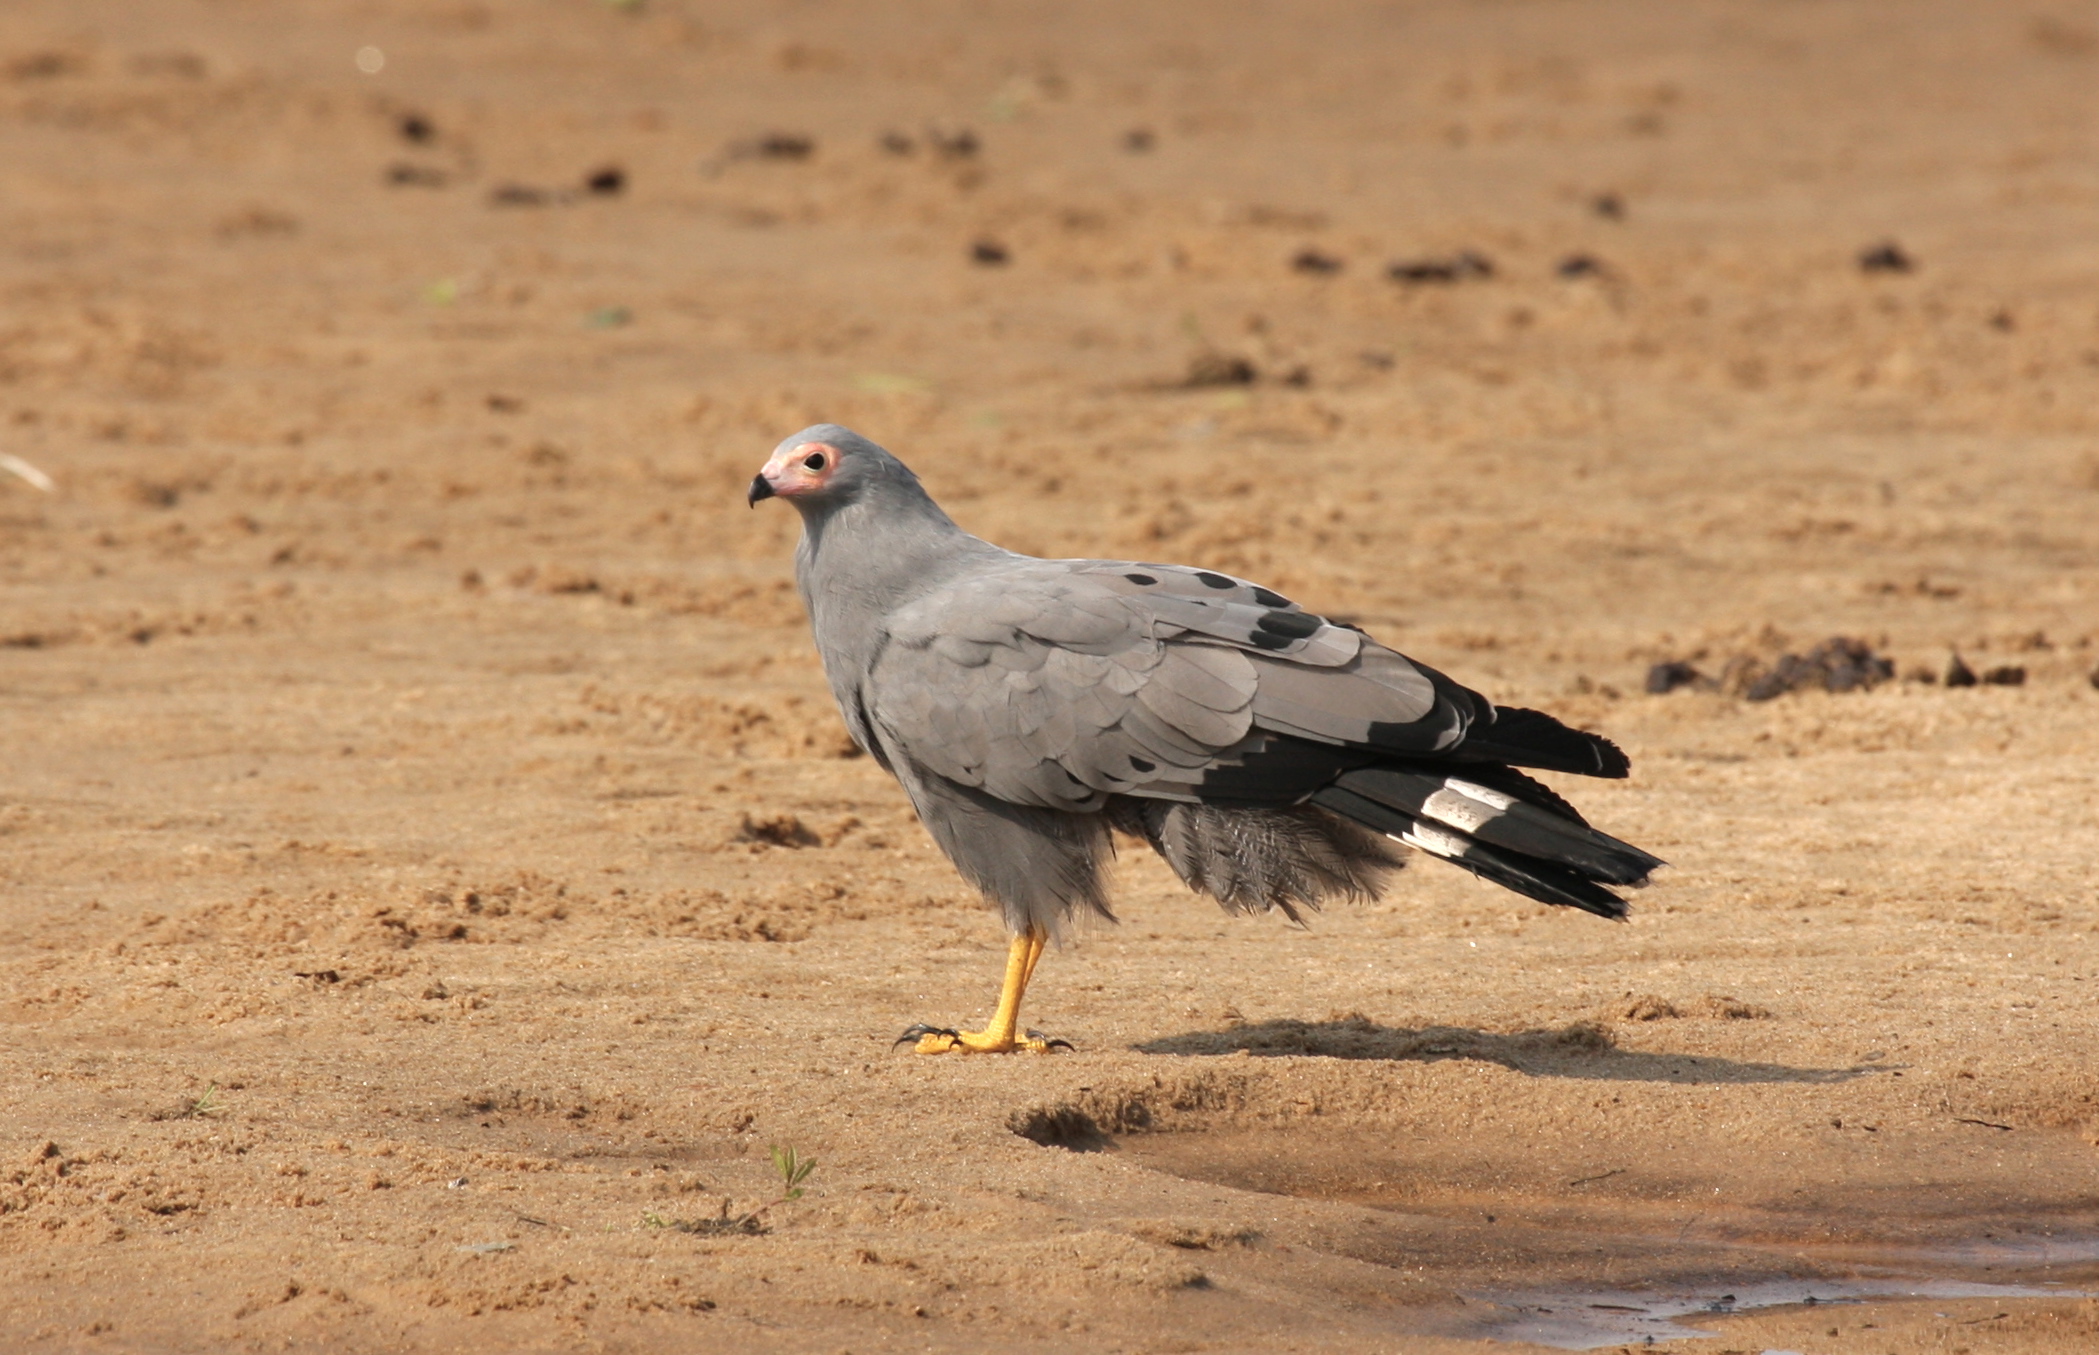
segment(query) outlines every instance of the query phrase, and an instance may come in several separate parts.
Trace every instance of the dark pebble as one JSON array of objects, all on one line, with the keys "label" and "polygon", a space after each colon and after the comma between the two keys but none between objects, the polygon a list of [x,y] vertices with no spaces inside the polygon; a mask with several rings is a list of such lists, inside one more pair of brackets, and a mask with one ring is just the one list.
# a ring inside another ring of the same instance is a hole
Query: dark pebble
[{"label": "dark pebble", "polygon": [[749,143],[742,149],[744,153],[757,158],[790,161],[805,161],[814,154],[815,141],[808,136],[788,133],[770,133]]},{"label": "dark pebble", "polygon": [[1556,275],[1563,279],[1577,279],[1602,275],[1606,271],[1601,262],[1593,256],[1585,254],[1575,254],[1563,258],[1556,267]]},{"label": "dark pebble", "polygon": [[1148,153],[1156,147],[1156,136],[1149,128],[1135,128],[1123,134],[1121,145],[1126,152],[1136,154]]},{"label": "dark pebble", "polygon": [[1397,262],[1389,266],[1388,275],[1392,280],[1406,284],[1451,283],[1458,280],[1458,271],[1446,261],[1411,261],[1407,262]]},{"label": "dark pebble", "polygon": [[489,194],[490,205],[512,207],[535,207],[544,206],[555,200],[555,195],[543,189],[516,183],[505,183],[493,187]]},{"label": "dark pebble", "polygon": [[950,132],[934,130],[928,132],[927,139],[932,148],[942,157],[952,159],[966,159],[975,157],[981,149],[980,141],[973,131],[965,128]]},{"label": "dark pebble", "polygon": [[1696,684],[1702,676],[1693,664],[1685,661],[1667,661],[1652,665],[1645,678],[1644,689],[1648,694],[1663,695],[1682,687]]},{"label": "dark pebble", "polygon": [[1944,683],[1948,688],[1961,687],[1971,687],[1977,685],[1977,676],[1957,652],[1952,656],[1944,676]]},{"label": "dark pebble", "polygon": [[1861,270],[1868,273],[1893,273],[1904,274],[1915,271],[1915,261],[1892,240],[1863,251],[1859,256],[1858,263]]},{"label": "dark pebble", "polygon": [[595,195],[612,196],[622,193],[627,185],[626,173],[620,166],[607,166],[588,175],[584,181],[587,191]]},{"label": "dark pebble", "polygon": [[903,133],[893,130],[883,134],[879,139],[878,146],[887,154],[901,157],[915,154],[916,144],[911,137]]},{"label": "dark pebble", "polygon": [[385,174],[385,182],[394,186],[436,188],[445,186],[450,177],[443,171],[435,168],[403,162],[398,162],[389,166]]},{"label": "dark pebble", "polygon": [[8,77],[17,80],[45,79],[80,75],[85,69],[85,62],[78,57],[64,52],[46,51],[15,58],[4,65],[4,72]]},{"label": "dark pebble", "polygon": [[1000,243],[989,239],[982,239],[973,243],[970,248],[970,259],[975,264],[988,267],[1003,266],[1010,262],[1010,254],[1006,247]]},{"label": "dark pebble", "polygon": [[2018,686],[2025,685],[2026,671],[2023,666],[2011,665],[1992,667],[1983,674],[1981,680],[1985,685]]},{"label": "dark pebble", "polygon": [[1197,355],[1192,361],[1182,385],[1192,388],[1252,385],[1258,378],[1258,371],[1251,362],[1243,357],[1214,353],[1205,353]]},{"label": "dark pebble", "polygon": [[1310,275],[1326,276],[1338,273],[1344,265],[1342,260],[1314,249],[1308,248],[1297,253],[1291,260],[1290,266],[1294,271]]},{"label": "dark pebble", "polygon": [[1450,284],[1469,279],[1483,279],[1493,277],[1496,269],[1490,259],[1469,249],[1448,258],[1396,262],[1388,267],[1387,274],[1394,281],[1409,285],[1432,284]]},{"label": "dark pebble", "polygon": [[1626,211],[1623,201],[1617,194],[1605,193],[1593,198],[1590,205],[1594,214],[1607,220],[1620,221],[1624,219]]},{"label": "dark pebble", "polygon": [[401,137],[413,144],[424,145],[433,141],[437,134],[434,124],[421,114],[410,113],[402,116],[396,126]]}]

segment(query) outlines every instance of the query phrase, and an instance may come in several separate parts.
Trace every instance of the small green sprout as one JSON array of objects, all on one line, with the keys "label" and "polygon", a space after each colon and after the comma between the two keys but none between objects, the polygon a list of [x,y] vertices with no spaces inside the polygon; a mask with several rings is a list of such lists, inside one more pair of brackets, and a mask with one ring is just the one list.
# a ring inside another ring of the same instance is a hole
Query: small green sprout
[{"label": "small green sprout", "polygon": [[776,1145],[771,1148],[771,1159],[777,1173],[783,1181],[782,1201],[798,1200],[804,1193],[802,1184],[816,1167],[816,1159],[800,1158],[792,1145]]},{"label": "small green sprout", "polygon": [[640,1226],[651,1231],[667,1231],[706,1236],[757,1235],[769,1231],[762,1219],[772,1207],[802,1198],[805,1192],[803,1184],[817,1166],[816,1159],[802,1157],[792,1145],[774,1145],[770,1151],[772,1164],[782,1183],[782,1195],[743,1215],[732,1216],[728,1197],[721,1200],[719,1217],[712,1219],[680,1219],[652,1211],[643,1212]]}]

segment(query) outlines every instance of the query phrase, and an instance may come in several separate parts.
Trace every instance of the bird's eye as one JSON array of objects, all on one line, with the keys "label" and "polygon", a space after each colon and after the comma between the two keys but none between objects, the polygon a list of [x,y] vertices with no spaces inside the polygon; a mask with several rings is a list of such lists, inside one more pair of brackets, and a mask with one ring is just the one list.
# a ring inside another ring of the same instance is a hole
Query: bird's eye
[{"label": "bird's eye", "polygon": [[816,453],[806,457],[803,463],[808,470],[821,472],[825,467],[827,458],[821,453]]}]

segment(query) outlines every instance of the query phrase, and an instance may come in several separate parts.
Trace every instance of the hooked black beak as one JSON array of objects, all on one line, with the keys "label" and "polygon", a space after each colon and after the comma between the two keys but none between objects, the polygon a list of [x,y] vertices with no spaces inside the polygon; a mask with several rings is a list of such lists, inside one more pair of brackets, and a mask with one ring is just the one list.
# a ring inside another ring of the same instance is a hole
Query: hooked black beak
[{"label": "hooked black beak", "polygon": [[753,477],[747,493],[747,503],[754,508],[758,502],[775,496],[775,491],[762,473]]}]

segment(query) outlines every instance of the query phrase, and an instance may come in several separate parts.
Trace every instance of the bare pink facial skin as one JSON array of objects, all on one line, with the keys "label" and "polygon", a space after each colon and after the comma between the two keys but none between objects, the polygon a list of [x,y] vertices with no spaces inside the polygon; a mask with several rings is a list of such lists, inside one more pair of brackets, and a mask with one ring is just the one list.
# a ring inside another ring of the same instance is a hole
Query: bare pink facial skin
[{"label": "bare pink facial skin", "polygon": [[752,502],[762,497],[778,497],[790,499],[822,489],[836,475],[841,458],[840,450],[827,442],[811,441],[775,452],[756,477],[766,488],[762,494],[754,487]]}]

